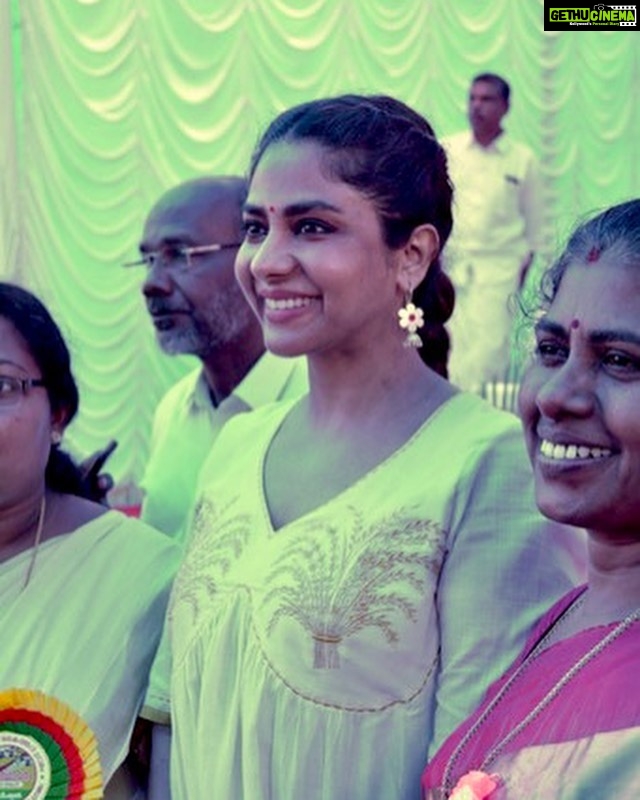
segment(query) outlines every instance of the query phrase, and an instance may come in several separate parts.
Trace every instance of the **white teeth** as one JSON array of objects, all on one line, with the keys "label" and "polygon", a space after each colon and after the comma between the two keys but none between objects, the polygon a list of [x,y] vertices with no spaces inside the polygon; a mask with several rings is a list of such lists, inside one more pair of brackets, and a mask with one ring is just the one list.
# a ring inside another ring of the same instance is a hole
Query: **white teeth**
[{"label": "white teeth", "polygon": [[298,298],[275,299],[269,298],[265,298],[265,304],[266,308],[274,310],[281,310],[304,307],[310,305],[311,301],[311,298],[305,297],[296,297]]},{"label": "white teeth", "polygon": [[597,447],[589,447],[582,445],[571,444],[567,445],[554,443],[543,438],[540,445],[540,453],[547,458],[554,460],[598,459],[610,456],[612,452],[609,448]]}]

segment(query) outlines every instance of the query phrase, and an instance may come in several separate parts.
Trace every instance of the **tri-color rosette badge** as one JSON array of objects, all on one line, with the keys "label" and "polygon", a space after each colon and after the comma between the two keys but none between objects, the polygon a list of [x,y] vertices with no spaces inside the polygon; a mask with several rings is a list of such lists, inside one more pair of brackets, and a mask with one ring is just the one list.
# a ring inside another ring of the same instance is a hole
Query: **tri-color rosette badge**
[{"label": "tri-color rosette badge", "polygon": [[0,800],[98,800],[103,797],[102,776],[97,744],[94,734],[86,724],[70,707],[53,697],[37,691],[14,688],[0,692]]}]

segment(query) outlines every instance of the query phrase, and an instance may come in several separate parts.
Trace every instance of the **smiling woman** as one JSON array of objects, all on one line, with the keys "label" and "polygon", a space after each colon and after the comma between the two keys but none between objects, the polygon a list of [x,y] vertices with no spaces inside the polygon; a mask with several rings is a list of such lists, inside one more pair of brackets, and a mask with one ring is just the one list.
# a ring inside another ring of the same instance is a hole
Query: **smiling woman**
[{"label": "smiling woman", "polygon": [[640,495],[637,490],[640,473],[640,232],[640,202],[634,201],[610,210],[576,232],[564,254],[545,281],[549,308],[536,327],[536,358],[521,392],[521,407],[529,451],[535,468],[538,503],[544,513],[596,531],[600,526],[609,531],[629,525],[632,539],[637,537],[640,518]]},{"label": "smiling woman", "polygon": [[637,689],[637,671],[640,658],[640,321],[640,199],[604,211],[575,230],[562,256],[544,278],[543,316],[537,321],[535,359],[523,381],[520,404],[526,439],[534,470],[538,506],[549,518],[585,527],[589,535],[589,584],[568,594],[544,616],[523,652],[509,672],[490,689],[482,706],[443,746],[424,774],[423,783],[427,798],[457,797],[453,786],[466,774],[491,774],[492,790],[479,797],[501,799],[609,797],[636,800],[640,786],[640,701]]},{"label": "smiling woman", "polygon": [[570,585],[574,576],[563,539],[556,538],[534,509],[531,477],[517,420],[474,396],[461,393],[427,365],[433,353],[418,354],[419,306],[432,327],[442,327],[451,312],[450,282],[440,269],[439,254],[451,230],[451,191],[444,152],[425,118],[392,97],[347,96],[310,102],[281,114],[264,133],[254,156],[244,214],[245,239],[235,262],[239,282],[262,325],[267,346],[279,355],[307,357],[310,387],[308,396],[234,418],[225,427],[201,473],[187,553],[174,589],[170,619],[173,671],[171,676],[172,790],[174,798],[256,800],[272,798],[415,800],[424,754],[475,706],[489,680],[508,664],[537,614]]}]

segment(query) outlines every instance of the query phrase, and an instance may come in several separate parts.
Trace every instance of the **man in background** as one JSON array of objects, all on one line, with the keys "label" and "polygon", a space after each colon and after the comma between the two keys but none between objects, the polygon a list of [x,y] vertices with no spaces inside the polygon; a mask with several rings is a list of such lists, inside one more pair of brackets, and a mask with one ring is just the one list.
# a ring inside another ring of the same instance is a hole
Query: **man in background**
[{"label": "man in background", "polygon": [[510,365],[510,345],[513,316],[510,307],[510,297],[523,286],[535,252],[540,248],[543,209],[542,184],[538,163],[528,147],[512,139],[502,127],[502,121],[510,107],[510,86],[501,76],[485,72],[473,78],[468,101],[468,116],[471,129],[442,139],[448,155],[450,173],[454,188],[454,228],[444,254],[444,263],[456,289],[455,308],[449,327],[452,343],[449,370],[451,380],[466,390],[480,391],[484,383],[504,379]]},{"label": "man in background", "polygon": [[159,345],[166,354],[190,354],[200,360],[198,366],[168,390],[155,411],[149,457],[141,485],[145,493],[140,514],[145,521],[173,537],[181,537],[194,496],[201,467],[223,425],[234,415],[270,402],[298,396],[306,389],[306,362],[296,359],[282,359],[265,352],[260,324],[248,306],[234,276],[234,259],[243,238],[242,209],[247,186],[241,177],[194,178],[171,189],[158,200],[147,217],[139,247],[142,265],[148,270],[142,288]]}]

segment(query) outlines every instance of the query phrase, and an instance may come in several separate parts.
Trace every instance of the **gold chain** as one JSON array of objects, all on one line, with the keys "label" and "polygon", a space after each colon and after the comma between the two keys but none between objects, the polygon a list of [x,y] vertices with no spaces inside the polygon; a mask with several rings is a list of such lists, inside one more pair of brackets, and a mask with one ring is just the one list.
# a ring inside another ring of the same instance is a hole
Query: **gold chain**
[{"label": "gold chain", "polygon": [[[572,679],[581,670],[632,624],[640,618],[640,608],[631,612],[571,667],[556,683],[529,713],[487,753],[478,769],[483,772],[497,757],[506,745],[518,736],[551,702]],[[515,682],[540,654],[551,636],[557,629],[557,625],[580,606],[584,600],[584,592],[564,613],[549,630],[506,683],[467,732],[453,752],[445,767],[442,784],[445,791],[445,797],[449,795],[451,780],[450,776],[454,765],[459,756]]]},{"label": "gold chain", "polygon": [[34,568],[43,530],[46,511],[46,496],[43,494],[40,505],[39,513],[35,536],[30,559],[27,568],[23,584],[21,591],[24,591],[28,585]]}]

